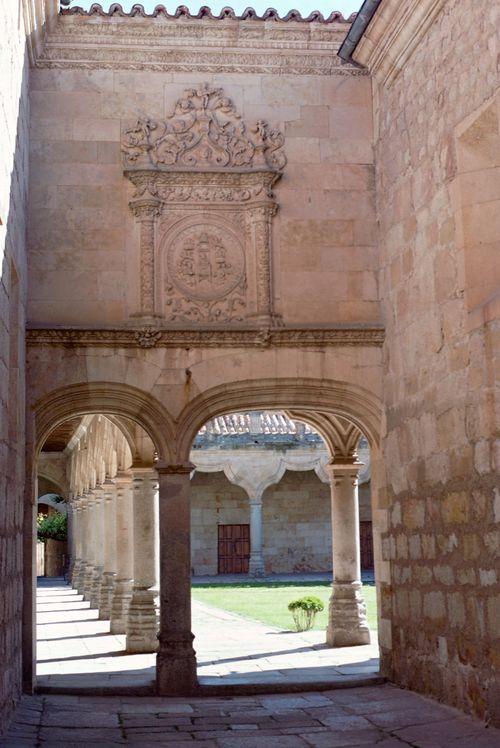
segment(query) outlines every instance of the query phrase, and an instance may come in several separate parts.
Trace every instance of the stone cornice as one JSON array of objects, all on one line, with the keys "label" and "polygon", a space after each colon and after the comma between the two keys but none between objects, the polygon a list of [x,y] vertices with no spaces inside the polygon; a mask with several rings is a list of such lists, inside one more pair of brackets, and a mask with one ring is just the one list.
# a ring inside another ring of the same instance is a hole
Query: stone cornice
[{"label": "stone cornice", "polygon": [[397,77],[429,28],[445,5],[446,0],[383,0],[364,33],[352,56],[355,61],[364,67],[383,85],[390,85]]},{"label": "stone cornice", "polygon": [[154,17],[133,11],[125,19],[119,12],[80,12],[76,7],[59,15],[57,24],[48,35],[42,52],[38,56],[36,62],[38,67],[59,68],[136,70],[151,70],[168,72],[247,73],[294,75],[362,75],[367,73],[353,66],[343,65],[336,54],[345,35],[347,24],[332,14],[327,21],[311,16],[307,23],[299,20],[275,20],[273,15],[259,21],[248,15],[244,20],[224,15],[216,19],[205,14],[202,21],[185,14],[173,17],[161,11]]},{"label": "stone cornice", "polygon": [[31,347],[38,346],[92,347],[135,348],[265,348],[279,347],[306,348],[337,346],[370,346],[381,347],[384,340],[384,331],[381,327],[371,326],[347,327],[341,326],[334,328],[289,328],[281,327],[266,329],[200,329],[196,330],[147,328],[131,329],[29,328],[26,333],[27,345]]}]

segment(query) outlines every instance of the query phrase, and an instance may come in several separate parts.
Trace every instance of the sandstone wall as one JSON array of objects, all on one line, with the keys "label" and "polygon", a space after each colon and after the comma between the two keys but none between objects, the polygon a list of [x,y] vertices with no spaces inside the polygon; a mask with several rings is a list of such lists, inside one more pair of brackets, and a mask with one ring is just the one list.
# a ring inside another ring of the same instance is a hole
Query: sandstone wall
[{"label": "sandstone wall", "polygon": [[387,409],[387,431],[384,441],[389,528],[383,541],[383,554],[392,565],[392,600],[382,602],[391,608],[393,656],[383,658],[387,674],[399,683],[433,695],[495,721],[500,722],[500,586],[499,582],[500,520],[498,417],[498,366],[500,325],[498,319],[500,203],[499,50],[500,6],[487,0],[449,0],[421,39],[402,72],[390,86],[378,88],[376,149],[378,210],[382,269],[381,282],[387,336],[385,350],[385,398]]},{"label": "sandstone wall", "polygon": [[[138,274],[138,228],[128,207],[132,185],[124,178],[120,154],[120,132],[123,124],[132,125],[140,114],[159,120],[170,114],[183,91],[204,82],[222,87],[248,125],[262,118],[283,131],[288,164],[275,193],[281,208],[273,223],[273,265],[275,273],[275,305],[287,324],[327,324],[378,321],[379,314],[374,222],[371,85],[369,77],[344,73],[275,75],[256,73],[168,72],[122,69],[103,54],[103,70],[97,61],[88,64],[96,69],[73,69],[67,59],[55,69],[36,69],[31,79],[32,140],[29,244],[31,283],[29,319],[32,323],[92,325],[121,323],[137,310],[135,291]],[[161,19],[89,19],[79,16],[62,16],[55,39],[72,43],[123,34],[127,67],[135,51],[126,34],[127,27],[136,36],[143,29],[145,45],[161,26]],[[240,24],[247,38],[263,33],[284,34],[285,46],[298,44],[293,35],[309,30],[273,21],[273,26],[255,21]],[[196,44],[208,44],[216,31],[237,32],[239,22],[196,21]],[[165,34],[173,34],[173,24],[190,29],[183,21],[166,23]],[[315,28],[318,40],[329,31],[329,26]],[[74,58],[91,55],[77,49]],[[307,64],[309,51],[303,51],[303,65]],[[343,24],[338,33],[340,39],[347,29]],[[50,57],[59,52],[49,49]]]},{"label": "sandstone wall", "polygon": [[[305,571],[329,571],[332,565],[330,491],[329,486],[321,482],[312,471],[297,472],[287,471],[279,483],[266,489],[263,498],[263,551],[266,573],[289,573]],[[191,484],[192,522],[191,545],[193,574],[217,574],[217,524],[250,524],[249,500],[243,489],[229,482],[223,473],[208,473],[196,472]],[[360,519],[371,520],[370,495],[368,486],[360,486]]]},{"label": "sandstone wall", "polygon": [[23,17],[20,4],[16,2],[2,2],[0,16],[0,77],[2,81],[2,93],[0,97],[0,140],[2,156],[0,160],[0,733],[21,691],[21,643],[22,569],[23,558],[22,549],[24,462],[24,331],[26,288],[25,220],[28,170],[28,68]]}]

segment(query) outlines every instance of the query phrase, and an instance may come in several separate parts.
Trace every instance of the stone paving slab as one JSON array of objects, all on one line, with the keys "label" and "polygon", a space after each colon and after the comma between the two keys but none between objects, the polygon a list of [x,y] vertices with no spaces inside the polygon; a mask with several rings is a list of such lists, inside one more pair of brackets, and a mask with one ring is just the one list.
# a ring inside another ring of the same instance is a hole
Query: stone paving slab
[{"label": "stone paving slab", "polygon": [[[253,693],[327,688],[331,686],[362,685],[380,682],[376,633],[371,645],[334,649],[326,647],[324,631],[288,632],[193,600],[193,626],[198,665],[198,676],[202,694],[214,688],[219,694],[242,693],[249,689]],[[66,692],[83,695],[90,691],[97,693],[150,694],[154,691],[156,654],[125,654],[125,636],[110,634],[108,621],[98,620],[98,612],[90,607],[74,589],[61,580],[43,580],[37,591],[37,683],[40,691],[46,693]]]},{"label": "stone paving slab", "polygon": [[288,748],[341,748],[349,746],[375,746],[385,748],[451,748],[499,748],[500,730],[485,727],[482,723],[455,710],[415,694],[387,685],[312,693],[218,698],[105,697],[101,699],[87,696],[26,696],[22,698],[8,732],[0,741],[0,748],[15,748],[19,746],[51,748],[93,747],[126,745],[180,748]]}]

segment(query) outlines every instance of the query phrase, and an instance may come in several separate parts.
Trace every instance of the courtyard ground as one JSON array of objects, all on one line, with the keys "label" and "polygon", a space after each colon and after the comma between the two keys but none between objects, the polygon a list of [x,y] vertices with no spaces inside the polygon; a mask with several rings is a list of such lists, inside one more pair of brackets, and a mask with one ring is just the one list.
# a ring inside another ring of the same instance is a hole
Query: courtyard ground
[{"label": "courtyard ground", "polygon": [[[316,630],[300,633],[282,630],[193,600],[193,628],[198,665],[198,677],[202,687],[219,690],[257,688],[261,690],[321,688],[338,685],[380,682],[376,633],[372,638],[372,644],[359,647],[332,649],[324,646],[325,632]],[[153,690],[155,675],[155,654],[125,654],[125,636],[110,634],[108,621],[97,620],[97,610],[91,609],[78,593],[61,579],[40,579],[37,598],[37,682],[40,688],[62,691],[88,689],[92,693],[116,693],[117,689],[144,693]]]},{"label": "courtyard ground", "polygon": [[66,748],[90,746],[96,748],[118,745],[134,745],[143,748],[194,748],[198,745],[208,748],[336,748],[351,746],[366,746],[381,748],[494,748],[500,746],[500,731],[486,728],[479,722],[452,709],[389,685],[293,695],[264,695],[248,697],[170,699],[154,697],[132,698],[106,698],[51,696],[24,697],[7,734],[0,744],[2,748],[43,747]]},{"label": "courtyard ground", "polygon": [[[328,604],[331,591],[331,582],[310,582],[298,583],[267,581],[263,583],[250,582],[193,584],[192,594],[195,600],[286,630],[294,628],[292,616],[288,609],[288,603],[295,599],[309,595],[317,596],[324,603],[324,610],[317,614],[313,629],[325,631],[328,620]],[[376,588],[374,583],[364,583],[363,593],[367,608],[367,618],[370,629],[377,630],[377,620]]]}]

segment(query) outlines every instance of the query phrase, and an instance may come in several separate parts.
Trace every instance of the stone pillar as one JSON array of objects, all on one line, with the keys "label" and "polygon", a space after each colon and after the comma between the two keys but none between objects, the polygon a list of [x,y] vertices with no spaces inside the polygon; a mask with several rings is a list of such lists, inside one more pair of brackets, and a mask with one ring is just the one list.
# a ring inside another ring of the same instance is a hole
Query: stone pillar
[{"label": "stone pillar", "polygon": [[331,475],[333,565],[333,586],[329,609],[329,621],[327,631],[327,645],[334,647],[361,645],[370,643],[370,634],[366,618],[366,608],[362,594],[360,562],[358,491],[357,491],[359,470],[362,465],[354,459],[346,459],[342,461],[334,461],[325,467]]},{"label": "stone pillar", "polygon": [[99,619],[109,620],[111,616],[111,607],[114,589],[116,574],[116,522],[115,513],[116,487],[114,481],[108,479],[103,483],[104,495],[104,541],[103,545],[104,549],[103,568],[100,603],[99,608]]},{"label": "stone pillar", "polygon": [[262,497],[256,499],[250,498],[250,545],[249,576],[256,577],[263,576],[265,572],[262,548],[263,539],[262,520]]},{"label": "stone pillar", "polygon": [[73,567],[70,581],[74,589],[78,589],[82,567],[82,524],[83,520],[82,515],[81,498],[77,496],[73,499],[72,503],[74,508],[73,515],[72,534],[73,532]]},{"label": "stone pillar", "polygon": [[116,488],[116,575],[111,606],[110,625],[111,633],[125,634],[127,629],[128,611],[132,594],[133,570],[133,531],[132,500],[132,475],[126,471],[117,475],[115,480]]},{"label": "stone pillar", "polygon": [[75,550],[75,520],[76,506],[74,498],[67,502],[67,552],[68,554],[66,571],[67,579],[71,584],[76,559]]},{"label": "stone pillar", "polygon": [[134,560],[133,579],[134,577],[132,596],[129,609],[126,645],[127,652],[155,652],[158,648],[157,626],[155,601],[156,593],[155,587],[156,575],[155,550],[155,506],[158,484],[157,473],[150,468],[133,468],[133,556]]},{"label": "stone pillar", "polygon": [[153,322],[158,316],[155,312],[155,234],[155,219],[159,215],[161,203],[155,198],[134,200],[130,204],[130,208],[140,225],[140,300],[140,311],[133,316],[140,317],[147,323]]},{"label": "stone pillar", "polygon": [[82,578],[82,592],[84,600],[89,601],[91,600],[92,587],[94,582],[94,572],[95,560],[94,556],[95,544],[94,528],[95,524],[95,504],[94,504],[92,495],[90,492],[84,496],[84,515],[85,519],[84,524],[84,547],[85,569]]},{"label": "stone pillar", "polygon": [[102,488],[98,487],[92,491],[94,508],[93,521],[94,543],[94,573],[90,597],[90,608],[99,609],[101,601],[101,589],[104,559],[104,493]]},{"label": "stone pillar", "polygon": [[160,618],[159,651],[157,657],[157,690],[159,695],[189,695],[197,689],[196,660],[191,629],[190,508],[190,474],[194,467],[190,464],[158,466],[159,486],[160,566]]}]

